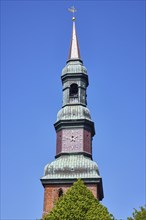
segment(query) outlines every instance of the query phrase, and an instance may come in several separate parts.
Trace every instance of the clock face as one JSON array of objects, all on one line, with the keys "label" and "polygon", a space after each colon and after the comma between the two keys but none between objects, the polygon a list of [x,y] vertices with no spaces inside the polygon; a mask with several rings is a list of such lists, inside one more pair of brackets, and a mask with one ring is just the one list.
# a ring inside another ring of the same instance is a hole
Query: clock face
[{"label": "clock face", "polygon": [[82,150],[83,148],[83,129],[65,129],[67,130],[63,130],[62,139],[62,148],[63,152],[78,152]]}]

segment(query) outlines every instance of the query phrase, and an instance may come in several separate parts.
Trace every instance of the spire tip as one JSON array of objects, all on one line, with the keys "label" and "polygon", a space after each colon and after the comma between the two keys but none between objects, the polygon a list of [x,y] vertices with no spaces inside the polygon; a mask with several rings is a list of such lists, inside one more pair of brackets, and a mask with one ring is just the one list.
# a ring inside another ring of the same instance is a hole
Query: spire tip
[{"label": "spire tip", "polygon": [[77,11],[73,5],[70,9],[69,7],[68,10],[72,13],[73,13],[72,21],[74,22],[76,19],[74,15],[75,12]]},{"label": "spire tip", "polygon": [[[75,22],[76,19],[73,13],[72,22],[73,20],[72,34],[70,48],[68,60],[81,60],[80,56],[80,52],[78,42],[76,31]],[[75,8],[73,11],[74,13]]]},{"label": "spire tip", "polygon": [[77,19],[73,16],[72,19],[73,22]]}]

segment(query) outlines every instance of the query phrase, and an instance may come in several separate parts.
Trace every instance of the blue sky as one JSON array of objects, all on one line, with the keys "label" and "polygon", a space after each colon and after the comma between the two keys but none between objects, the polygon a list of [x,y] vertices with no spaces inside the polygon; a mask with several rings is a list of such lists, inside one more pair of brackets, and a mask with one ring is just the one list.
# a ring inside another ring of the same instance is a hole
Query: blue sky
[{"label": "blue sky", "polygon": [[[73,1],[24,1],[2,0],[1,6],[1,131],[1,219],[13,219],[17,220],[41,218],[43,206],[43,188],[40,181],[45,164],[54,160],[56,144],[56,134],[53,125],[56,120],[56,116],[62,104],[62,87],[60,78],[62,69],[65,65],[69,50],[72,26],[71,15],[66,9],[72,5]],[[98,164],[103,183],[105,197],[102,202],[117,219],[125,219],[132,214],[134,208],[138,208],[146,203],[145,180],[145,35],[145,1],[91,1],[78,1],[74,2],[77,9],[76,20],[77,31],[82,59],[88,71],[89,78],[88,97],[88,106],[95,124],[96,134],[93,140],[93,158]]]}]

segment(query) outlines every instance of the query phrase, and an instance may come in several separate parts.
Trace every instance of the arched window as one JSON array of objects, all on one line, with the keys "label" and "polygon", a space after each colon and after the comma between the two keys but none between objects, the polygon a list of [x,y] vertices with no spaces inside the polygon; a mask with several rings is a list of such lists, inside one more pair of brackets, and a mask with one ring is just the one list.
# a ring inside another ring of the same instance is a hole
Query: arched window
[{"label": "arched window", "polygon": [[78,97],[78,85],[74,83],[70,85],[70,95],[69,93],[70,97]]},{"label": "arched window", "polygon": [[58,191],[58,198],[62,196],[63,196],[63,191],[61,187]]}]

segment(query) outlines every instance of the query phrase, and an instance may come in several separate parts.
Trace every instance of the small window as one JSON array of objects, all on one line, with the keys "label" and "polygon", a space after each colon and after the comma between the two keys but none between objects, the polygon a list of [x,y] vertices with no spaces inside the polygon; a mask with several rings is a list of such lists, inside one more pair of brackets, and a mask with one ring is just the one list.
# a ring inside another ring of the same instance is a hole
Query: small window
[{"label": "small window", "polygon": [[74,83],[75,84],[71,84],[70,89],[70,97],[78,97],[78,85]]},{"label": "small window", "polygon": [[63,190],[60,188],[58,191],[58,198],[62,196],[63,196]]}]

